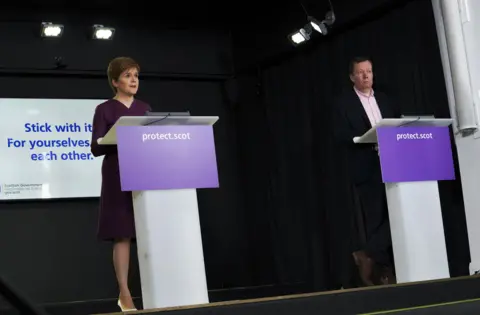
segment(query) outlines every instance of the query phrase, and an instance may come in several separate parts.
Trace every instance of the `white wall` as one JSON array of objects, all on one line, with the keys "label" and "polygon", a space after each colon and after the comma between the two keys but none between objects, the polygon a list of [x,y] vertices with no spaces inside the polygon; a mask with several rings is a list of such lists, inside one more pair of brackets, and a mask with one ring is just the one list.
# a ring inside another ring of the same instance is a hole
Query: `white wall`
[{"label": "white wall", "polygon": [[464,200],[471,257],[470,271],[471,275],[480,269],[480,134],[478,130],[480,95],[480,0],[432,0],[443,66],[449,101],[450,112],[454,121],[455,142],[457,147]]}]

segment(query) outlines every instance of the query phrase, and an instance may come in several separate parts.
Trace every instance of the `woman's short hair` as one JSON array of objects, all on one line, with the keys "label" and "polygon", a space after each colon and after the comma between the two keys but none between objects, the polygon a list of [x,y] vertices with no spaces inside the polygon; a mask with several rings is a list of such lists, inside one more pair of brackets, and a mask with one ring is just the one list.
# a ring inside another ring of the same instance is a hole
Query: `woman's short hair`
[{"label": "woman's short hair", "polygon": [[117,89],[113,86],[112,82],[113,80],[117,81],[122,73],[127,70],[132,68],[136,68],[140,73],[140,66],[136,61],[129,57],[118,57],[112,60],[111,60],[108,66],[107,73],[109,84],[113,91],[117,94]]}]

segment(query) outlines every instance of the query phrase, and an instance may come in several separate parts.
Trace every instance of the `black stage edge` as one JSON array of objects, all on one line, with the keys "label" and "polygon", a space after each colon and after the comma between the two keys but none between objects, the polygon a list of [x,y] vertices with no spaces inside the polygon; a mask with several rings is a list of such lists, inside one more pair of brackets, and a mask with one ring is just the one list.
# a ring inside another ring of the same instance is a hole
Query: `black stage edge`
[{"label": "black stage edge", "polygon": [[[302,293],[307,292],[307,284],[299,282],[281,285],[264,285],[252,287],[240,287],[224,289],[215,289],[209,291],[209,298],[211,303],[228,301],[252,299]],[[48,315],[86,315],[93,314],[118,312],[117,299],[102,299],[98,300],[76,301],[51,304],[44,304],[39,307],[46,311]],[[8,307],[0,308],[0,315],[13,315],[24,314],[13,308]],[[142,303],[141,298],[133,298],[137,307],[141,307]]]},{"label": "black stage edge", "polygon": [[[129,314],[172,315],[300,315],[315,315],[322,314],[337,315],[366,314],[376,312],[380,314],[444,314],[443,308],[449,314],[480,314],[480,303],[475,301],[413,310],[404,310],[408,308],[466,300],[472,300],[480,297],[480,276],[469,276],[451,279],[368,288],[352,289],[318,293],[283,296],[273,298],[215,303],[198,306],[129,312]],[[387,310],[404,309],[403,312],[384,313]],[[122,313],[110,313],[102,315],[114,315]]]},{"label": "black stage edge", "polygon": [[446,303],[406,309],[394,310],[382,312],[378,312],[361,314],[359,315],[380,315],[384,314],[403,315],[462,315],[479,314],[480,306],[480,299],[473,299],[475,300],[470,300],[455,302]]}]

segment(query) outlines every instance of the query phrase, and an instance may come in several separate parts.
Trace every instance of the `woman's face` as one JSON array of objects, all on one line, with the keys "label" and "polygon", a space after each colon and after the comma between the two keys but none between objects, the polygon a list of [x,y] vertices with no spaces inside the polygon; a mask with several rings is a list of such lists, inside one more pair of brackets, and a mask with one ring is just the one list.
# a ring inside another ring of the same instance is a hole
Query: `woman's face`
[{"label": "woman's face", "polygon": [[122,95],[132,96],[136,94],[138,90],[139,84],[138,72],[137,68],[131,68],[124,71],[120,76],[118,80],[113,80],[113,86],[117,89],[117,93],[124,94]]}]

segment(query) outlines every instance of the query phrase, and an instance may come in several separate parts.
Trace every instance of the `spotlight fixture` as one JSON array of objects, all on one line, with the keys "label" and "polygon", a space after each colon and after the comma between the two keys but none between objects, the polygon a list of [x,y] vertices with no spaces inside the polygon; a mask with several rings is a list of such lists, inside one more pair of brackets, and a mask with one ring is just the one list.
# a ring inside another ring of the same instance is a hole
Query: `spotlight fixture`
[{"label": "spotlight fixture", "polygon": [[42,22],[41,36],[44,37],[59,37],[63,34],[64,26],[60,24],[54,24],[50,22]]},{"label": "spotlight fixture", "polygon": [[308,24],[299,30],[293,33],[288,36],[289,40],[296,46],[307,41],[311,38],[313,30],[323,35],[327,35],[328,30],[327,26],[333,25],[335,21],[335,15],[333,11],[333,8],[325,14],[325,19],[320,22],[312,16],[308,14],[308,13],[304,5],[300,1],[300,5],[301,5],[307,17]]},{"label": "spotlight fixture", "polygon": [[115,29],[110,27],[106,27],[102,25],[94,25],[93,28],[93,39],[105,40],[109,40],[113,39],[113,36],[115,32]]},{"label": "spotlight fixture", "polygon": [[313,28],[314,30],[323,35],[326,35],[328,31],[324,22],[320,22],[314,18],[310,16],[309,15],[308,20],[310,24]]},{"label": "spotlight fixture", "polygon": [[304,27],[297,31],[289,35],[289,39],[294,45],[298,45],[310,39],[312,32],[312,28],[311,24],[308,24],[304,26]]}]

